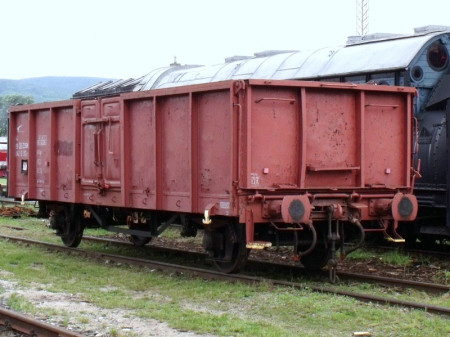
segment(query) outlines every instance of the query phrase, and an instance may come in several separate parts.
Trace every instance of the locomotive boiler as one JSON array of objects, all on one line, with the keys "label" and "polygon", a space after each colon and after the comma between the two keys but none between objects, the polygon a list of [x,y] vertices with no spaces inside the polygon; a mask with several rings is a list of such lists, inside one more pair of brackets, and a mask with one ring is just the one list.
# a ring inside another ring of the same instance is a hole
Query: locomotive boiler
[{"label": "locomotive boiler", "polygon": [[263,249],[275,245],[289,245],[302,264],[311,269],[321,268],[328,263],[333,271],[336,266],[336,250],[341,247],[343,256],[363,241],[366,232],[377,231],[396,240],[398,223],[414,221],[418,209],[417,200],[412,193],[417,171],[413,167],[413,98],[416,92],[413,88],[323,82],[260,80],[232,80],[154,90],[146,90],[98,97],[10,107],[9,195],[22,200],[36,200],[50,212],[52,225],[67,246],[78,246],[85,226],[96,226],[130,234],[134,244],[143,245],[173,223],[182,224],[182,235],[195,236],[199,228],[203,230],[203,246],[219,269],[225,272],[234,272],[244,265],[250,249]]}]

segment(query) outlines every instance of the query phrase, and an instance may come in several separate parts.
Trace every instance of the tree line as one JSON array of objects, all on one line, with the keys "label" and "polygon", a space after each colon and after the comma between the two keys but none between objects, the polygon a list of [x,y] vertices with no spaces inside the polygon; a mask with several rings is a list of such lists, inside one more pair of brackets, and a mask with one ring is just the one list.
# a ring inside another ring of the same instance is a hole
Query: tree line
[{"label": "tree line", "polygon": [[9,94],[11,95],[0,96],[0,136],[7,136],[8,131],[8,127],[9,109],[11,106],[18,105],[30,104],[34,102],[33,97],[31,96],[26,96],[18,94]]}]

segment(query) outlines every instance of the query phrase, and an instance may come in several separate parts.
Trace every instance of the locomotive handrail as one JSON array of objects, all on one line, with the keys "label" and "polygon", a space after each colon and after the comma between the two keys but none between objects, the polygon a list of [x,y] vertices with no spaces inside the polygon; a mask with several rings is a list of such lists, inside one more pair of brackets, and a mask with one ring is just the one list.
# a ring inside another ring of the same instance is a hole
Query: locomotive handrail
[{"label": "locomotive handrail", "polygon": [[[419,133],[418,122],[419,124],[417,117],[414,117],[412,118],[413,122],[414,138],[413,136],[414,143],[413,150],[412,154],[413,156],[418,154],[419,150]],[[421,169],[417,170],[420,171],[420,170]]]},{"label": "locomotive handrail", "polygon": [[420,174],[421,166],[421,160],[419,157],[417,164],[417,169],[416,169],[413,167],[411,167],[412,176],[411,181],[411,192],[412,194],[415,188],[415,184],[416,178],[422,178],[422,175]]}]

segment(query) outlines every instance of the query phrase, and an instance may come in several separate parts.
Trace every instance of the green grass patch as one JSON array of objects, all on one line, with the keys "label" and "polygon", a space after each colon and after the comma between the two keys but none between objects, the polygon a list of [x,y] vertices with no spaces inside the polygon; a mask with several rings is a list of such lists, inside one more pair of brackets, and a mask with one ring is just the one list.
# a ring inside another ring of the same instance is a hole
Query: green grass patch
[{"label": "green grass patch", "polygon": [[[355,331],[368,331],[377,336],[416,336],[445,335],[449,333],[450,320],[420,311],[399,309],[363,303],[344,297],[320,294],[306,290],[301,291],[275,287],[269,284],[254,286],[207,281],[185,275],[173,275],[136,267],[110,265],[60,253],[51,253],[41,249],[0,240],[0,272],[3,279],[19,282],[20,288],[35,287],[48,291],[75,294],[77,298],[103,308],[130,310],[130,314],[166,322],[173,328],[225,336],[350,336]],[[42,240],[61,244],[61,240],[48,228],[45,220],[24,217],[20,219],[10,219],[0,218],[0,233]],[[401,292],[397,289],[365,284],[339,284],[339,288],[416,301],[425,301],[435,305],[450,306],[450,294],[436,297],[412,291]],[[403,265],[411,264],[411,258],[403,252],[383,253],[361,250],[354,253],[348,257],[362,260],[377,259],[384,263]],[[148,254],[145,250],[92,244],[83,241],[81,247],[118,254],[133,255]],[[10,301],[19,311],[30,312],[37,310],[26,299],[15,294]],[[65,318],[60,323],[67,326],[70,321],[76,320],[81,323],[89,320],[81,314],[76,317],[62,313]],[[107,236],[112,233],[103,230],[89,229],[84,234]],[[177,228],[164,233],[167,238],[179,238]],[[124,336],[120,330],[112,326],[108,332],[112,336]],[[448,271],[443,271],[441,278],[449,278]],[[52,315],[51,309],[46,310],[47,315]]]},{"label": "green grass patch", "polygon": [[12,309],[16,311],[25,312],[30,312],[34,313],[35,312],[33,304],[24,297],[21,295],[14,293],[9,297],[8,302],[8,306]]},{"label": "green grass patch", "polygon": [[450,284],[450,271],[448,270],[439,270],[434,277],[434,282],[438,282],[444,284]]},{"label": "green grass patch", "polygon": [[392,251],[390,250],[386,251],[382,251],[370,249],[360,249],[351,253],[346,257],[350,260],[369,260],[374,259],[382,263],[397,266],[408,266],[413,262],[413,258],[407,253],[400,250],[396,250]]},{"label": "green grass patch", "polygon": [[[18,282],[21,288],[38,287],[46,291],[73,294],[78,298],[100,307],[128,310],[130,314],[166,322],[173,328],[223,336],[351,336],[354,331],[369,331],[375,336],[443,336],[449,333],[450,319],[415,310],[407,310],[362,303],[346,297],[322,294],[303,290],[275,287],[269,284],[249,285],[207,281],[186,275],[175,275],[134,267],[113,265],[92,261],[81,257],[51,252],[35,247],[11,243],[0,239],[0,271],[4,279]],[[33,305],[20,296],[14,296],[10,301],[19,311],[34,312]],[[66,316],[62,324],[67,325],[70,320],[86,321],[82,314],[75,317]],[[119,330],[111,325],[109,333],[116,336],[122,336]],[[43,224],[33,220],[35,226],[46,228]]]}]

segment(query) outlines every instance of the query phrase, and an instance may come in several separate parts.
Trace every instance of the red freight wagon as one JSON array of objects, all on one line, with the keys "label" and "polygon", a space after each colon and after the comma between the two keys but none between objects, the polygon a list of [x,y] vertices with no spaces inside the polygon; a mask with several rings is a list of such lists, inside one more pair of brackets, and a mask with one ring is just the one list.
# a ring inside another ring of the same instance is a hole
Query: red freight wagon
[{"label": "red freight wagon", "polygon": [[10,158],[9,193],[11,197],[37,200],[51,212],[51,222],[67,246],[79,245],[84,226],[96,224],[117,231],[127,231],[136,244],[144,244],[174,222],[182,224],[182,235],[195,235],[200,227],[204,229],[203,243],[211,258],[223,271],[234,271],[245,262],[249,249],[258,249],[277,244],[293,245],[304,266],[321,269],[329,260],[333,263],[335,250],[354,234],[360,243],[368,230],[394,235],[398,222],[414,220],[417,210],[416,198],[411,194],[415,174],[412,168],[412,100],[416,90],[408,88],[315,82],[251,80],[247,81],[230,81],[133,93],[87,100],[75,100],[12,107],[10,115]]}]

